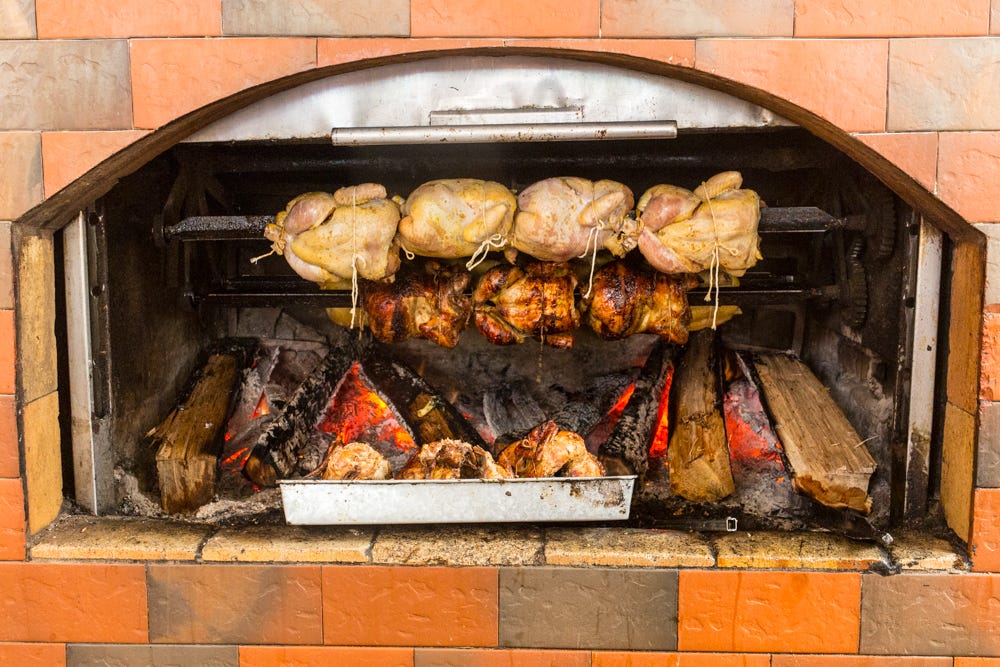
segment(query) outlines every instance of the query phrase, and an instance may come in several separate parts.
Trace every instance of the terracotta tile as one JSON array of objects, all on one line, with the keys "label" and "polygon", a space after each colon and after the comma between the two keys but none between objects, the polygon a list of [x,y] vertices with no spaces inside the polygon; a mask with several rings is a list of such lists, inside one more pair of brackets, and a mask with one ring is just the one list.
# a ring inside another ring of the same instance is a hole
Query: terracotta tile
[{"label": "terracotta tile", "polygon": [[323,568],[323,642],[331,645],[430,646],[495,646],[497,642],[497,570],[492,568],[383,567],[373,566],[329,566]]},{"label": "terracotta tile", "polygon": [[17,430],[14,397],[9,395],[0,395],[0,478],[16,478],[20,476],[19,465],[19,455],[17,437]]},{"label": "terracotta tile", "polygon": [[20,563],[0,563],[0,641],[143,643],[147,642],[146,585],[144,568],[140,565]]},{"label": "terracotta tile", "polygon": [[547,565],[634,567],[711,567],[716,564],[711,547],[701,535],[679,531],[647,530],[616,527],[608,528],[575,528],[550,528],[546,530],[545,559]]},{"label": "terracotta tile", "polygon": [[885,124],[887,40],[734,40],[704,39],[697,42],[696,68],[760,88],[795,103],[826,118],[844,130],[856,132],[882,132]]},{"label": "terracotta tile", "polygon": [[149,564],[148,568],[150,640],[157,643],[320,644],[322,639],[320,568],[312,566],[184,565]]},{"label": "terracotta tile", "polygon": [[494,36],[525,37],[563,37],[598,36],[600,25],[600,0],[511,0],[501,3],[478,0],[411,0],[410,19],[410,34],[415,37],[471,37]]},{"label": "terracotta tile", "polygon": [[212,526],[126,517],[96,517],[88,515],[69,515],[62,517],[34,540],[31,549],[31,559],[70,560],[194,560],[200,545],[211,531]]},{"label": "terracotta tile", "polygon": [[589,652],[579,651],[478,649],[429,649],[417,648],[414,652],[414,667],[591,667],[591,657]]},{"label": "terracotta tile", "polygon": [[[14,219],[43,200],[42,181],[42,164],[39,134],[35,132],[0,132],[0,155],[4,156],[5,169],[0,172],[0,219]],[[7,297],[11,294],[9,285],[0,285],[3,290],[5,307],[13,307]],[[0,265],[0,280],[3,276],[3,267]],[[10,239],[8,227],[7,238],[8,248]]]},{"label": "terracotta tile", "polygon": [[223,31],[227,35],[293,35],[316,36],[407,36],[409,32],[409,0],[382,0],[375,8],[369,0],[222,0]]},{"label": "terracotta tile", "polygon": [[585,649],[674,650],[677,644],[675,616],[677,593],[677,572],[673,570],[545,567],[541,568],[503,568],[500,572],[500,645],[508,647]]},{"label": "terracotta tile", "polygon": [[716,36],[748,37],[791,36],[793,25],[793,0],[673,0],[667,3],[660,0],[603,0],[601,7],[601,36],[606,37],[683,37]]},{"label": "terracotta tile", "polygon": [[0,0],[0,39],[32,39],[36,37],[35,18],[35,0]]},{"label": "terracotta tile", "polygon": [[1000,658],[968,657],[954,657],[954,667],[1000,667]]},{"label": "terracotta tile", "polygon": [[890,40],[889,65],[887,130],[892,131],[937,130],[993,130],[1000,126],[1000,106],[997,101],[994,63],[1000,58],[1000,40],[985,38],[944,38],[940,39],[910,39]]},{"label": "terracotta tile", "polygon": [[963,558],[948,541],[919,531],[911,530],[894,530],[892,534],[894,541],[888,548],[894,564],[905,570],[964,570],[968,568]]},{"label": "terracotta tile", "polygon": [[130,131],[80,132],[46,132],[42,134],[42,159],[44,166],[44,184],[46,196],[50,196],[108,157],[147,134],[147,131],[136,130]]},{"label": "terracotta tile", "polygon": [[14,310],[0,310],[0,394],[13,394],[15,390],[15,341]]},{"label": "terracotta tile", "polygon": [[906,656],[861,656],[845,655],[831,656],[809,655],[779,655],[773,655],[771,667],[952,667],[951,658],[941,657]]},{"label": "terracotta tile", "polygon": [[0,560],[24,560],[25,556],[26,532],[26,525],[24,499],[22,484],[20,479],[0,479]]},{"label": "terracotta tile", "polygon": [[850,573],[737,571],[681,571],[679,585],[678,649],[686,651],[717,651],[838,653],[856,651],[862,575]]},{"label": "terracotta tile", "polygon": [[316,40],[301,38],[223,38],[219,39],[166,39],[136,40],[131,43],[132,90],[134,98],[135,128],[155,128],[181,115],[211,102],[255,85],[311,68],[315,65]]},{"label": "terracotta tile", "polygon": [[800,37],[877,37],[985,35],[989,24],[989,7],[981,0],[926,0],[917,6],[892,0],[795,0],[795,36]]},{"label": "terracotta tile", "polygon": [[7,643],[0,645],[0,664],[22,667],[64,667],[66,663],[65,655],[67,650],[64,644],[25,643]]},{"label": "terracotta tile", "polygon": [[66,647],[66,663],[68,667],[171,667],[183,665],[205,667],[240,667],[238,646],[146,645],[72,644]]},{"label": "terracotta tile", "polygon": [[867,569],[888,564],[887,556],[879,547],[828,533],[748,532],[721,534],[713,540],[717,555],[718,568],[783,568],[839,570],[856,569]]},{"label": "terracotta tile", "polygon": [[200,36],[220,35],[221,31],[221,17],[220,0],[171,0],[167,2],[150,2],[146,0],[91,0],[81,3],[70,0],[34,0],[39,39],[60,38],[142,37]]},{"label": "terracotta tile", "polygon": [[0,130],[27,130],[122,129],[132,126],[128,47],[125,40],[55,40],[51,41],[0,41],[0,90],[18,92],[0,96]]},{"label": "terracotta tile", "polygon": [[975,490],[972,541],[970,547],[973,563],[973,570],[980,571],[1000,572],[1000,489],[979,489]]},{"label": "terracotta tile", "polygon": [[342,38],[338,39],[318,39],[317,63],[320,67],[391,55],[406,53],[487,47],[498,47],[503,45],[503,39],[405,39],[383,38]]},{"label": "terracotta tile", "polygon": [[[969,221],[995,222],[1000,221],[1000,202],[991,194],[1000,178],[1000,132],[946,132],[940,134],[940,145],[938,163],[938,195]],[[996,56],[1000,59],[1000,49]]]},{"label": "terracotta tile", "polygon": [[0,309],[14,309],[13,285],[13,256],[11,238],[11,223],[6,221],[0,221]]},{"label": "terracotta tile", "polygon": [[326,667],[332,665],[343,665],[353,667],[410,667],[414,664],[412,648],[355,647],[323,647],[303,646],[295,647],[273,646],[243,646],[239,648],[240,667]]},{"label": "terracotta tile", "polygon": [[296,527],[282,526],[252,526],[230,529],[222,528],[206,542],[201,551],[201,558],[205,561],[234,561],[250,562],[257,561],[349,563],[368,562],[374,530],[367,528],[348,528]]},{"label": "terracotta tile", "polygon": [[930,191],[934,192],[936,184],[938,149],[938,134],[930,132],[922,133],[896,133],[858,134],[854,136],[880,153]]},{"label": "terracotta tile", "polygon": [[504,41],[505,46],[539,47],[617,53],[636,56],[683,66],[693,66],[695,61],[695,40],[666,39],[662,40],[642,39],[549,39],[543,40],[509,39]]},{"label": "terracotta tile", "polygon": [[997,609],[1000,598],[1000,576],[976,574],[953,575],[949,574],[906,573],[888,577],[872,574],[863,574],[860,653],[884,655],[995,655],[1000,655],[1000,614]]},{"label": "terracotta tile", "polygon": [[1000,307],[996,304],[990,304],[983,314],[983,329],[980,380],[980,396],[982,400],[991,402],[1000,401]]},{"label": "terracotta tile", "polygon": [[21,400],[27,403],[56,391],[58,384],[55,327],[55,280],[53,240],[51,236],[31,235],[21,235],[18,262],[18,299],[17,341],[19,351]]},{"label": "terracotta tile", "polygon": [[381,530],[372,549],[372,562],[386,564],[427,565],[537,565],[543,562],[543,544],[542,533],[539,529],[502,526],[435,526],[431,527],[391,527]]},{"label": "terracotta tile", "polygon": [[35,535],[57,517],[62,505],[62,474],[58,414],[58,394],[54,392],[23,407],[23,429],[25,478],[29,532]]},{"label": "terracotta tile", "polygon": [[593,667],[771,667],[771,656],[764,654],[683,653],[634,653],[594,652],[592,663]]}]

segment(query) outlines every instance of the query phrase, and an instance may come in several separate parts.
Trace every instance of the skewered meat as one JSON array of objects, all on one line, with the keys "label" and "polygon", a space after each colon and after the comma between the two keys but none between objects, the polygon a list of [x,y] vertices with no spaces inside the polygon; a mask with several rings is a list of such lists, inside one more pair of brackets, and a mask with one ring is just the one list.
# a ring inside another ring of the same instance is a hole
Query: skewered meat
[{"label": "skewered meat", "polygon": [[580,315],[574,300],[574,291],[578,281],[568,265],[546,262],[534,262],[523,268],[505,265],[492,268],[481,278],[473,294],[473,305],[476,327],[493,344],[505,345],[523,342],[529,335],[556,347],[569,348],[573,344],[573,332],[580,326]]},{"label": "skewered meat", "polygon": [[518,211],[515,217],[511,243],[514,248],[540,260],[562,262],[585,255],[591,250],[604,247],[621,257],[635,246],[639,228],[635,220],[627,217],[634,203],[633,192],[623,184],[609,180],[593,181],[575,177],[557,177],[536,182],[521,192],[517,199]]},{"label": "skewered meat", "polygon": [[367,183],[357,186],[341,188],[334,193],[312,192],[296,196],[265,230],[264,235],[270,240],[274,251],[285,256],[289,264],[301,277],[323,285],[330,285],[352,277],[355,264],[359,276],[371,280],[379,280],[393,275],[400,265],[399,250],[395,237],[399,216],[398,206],[386,197],[385,187],[377,184]]},{"label": "skewered meat", "polygon": [[436,262],[427,262],[423,272],[414,272],[391,283],[367,283],[364,287],[363,306],[370,328],[377,339],[386,343],[394,343],[410,338],[425,338],[445,347],[452,348],[457,345],[461,331],[467,326],[471,311],[471,301],[463,292],[470,282],[470,273],[463,269],[441,265]]},{"label": "skewered meat", "polygon": [[516,202],[514,194],[499,183],[468,178],[435,180],[421,185],[409,195],[402,207],[403,217],[399,224],[399,237],[403,249],[418,255],[442,258],[471,257],[487,241],[494,248],[504,247],[513,219]]},{"label": "skewered meat", "polygon": [[360,442],[352,442],[344,445],[334,444],[328,452],[324,460],[311,476],[316,475],[323,480],[381,480],[390,478],[390,464],[384,456],[367,444]]},{"label": "skewered meat", "polygon": [[507,479],[513,477],[512,472],[495,462],[491,454],[482,448],[459,440],[443,439],[423,445],[404,466],[397,476],[398,479]]},{"label": "skewered meat", "polygon": [[523,439],[513,443],[503,450],[496,460],[499,465],[513,470],[516,477],[530,477],[534,478],[559,476],[576,477],[596,477],[605,475],[605,469],[598,459],[587,450],[583,438],[571,431],[559,429],[555,421],[549,420],[536,427]]},{"label": "skewered meat", "polygon": [[738,171],[718,173],[692,192],[675,186],[659,185],[647,190],[640,199],[637,208],[643,228],[638,241],[640,251],[653,267],[665,273],[694,273],[710,269],[715,261],[719,268],[732,276],[740,277],[761,258],[757,228],[760,217],[760,199],[755,191],[740,188],[743,179]]},{"label": "skewered meat", "polygon": [[688,337],[688,327],[691,317],[686,292],[698,282],[690,275],[674,276],[637,270],[620,260],[606,265],[595,273],[591,297],[584,302],[587,322],[600,337],[609,340],[616,340],[638,333],[654,333],[673,343],[684,344]]}]

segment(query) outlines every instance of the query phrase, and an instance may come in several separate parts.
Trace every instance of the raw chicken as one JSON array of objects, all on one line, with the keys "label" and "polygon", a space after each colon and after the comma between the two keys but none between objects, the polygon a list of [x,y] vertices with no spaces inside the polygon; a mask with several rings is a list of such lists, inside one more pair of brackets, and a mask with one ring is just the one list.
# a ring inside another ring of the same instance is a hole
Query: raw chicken
[{"label": "raw chicken", "polygon": [[409,195],[402,207],[403,217],[399,224],[399,239],[403,249],[417,255],[442,258],[458,258],[474,256],[481,248],[502,248],[506,243],[513,219],[516,202],[514,194],[499,183],[468,178],[435,180],[421,185]]},{"label": "raw chicken", "polygon": [[561,262],[584,256],[602,247],[612,251],[616,256],[622,256],[635,247],[640,228],[634,219],[627,217],[634,204],[633,192],[623,184],[609,180],[593,181],[575,177],[557,177],[536,182],[521,192],[517,199],[518,211],[515,217],[511,243],[513,248],[539,260]]},{"label": "raw chicken", "polygon": [[529,433],[527,437],[511,444],[501,452],[497,459],[499,465],[513,470],[516,477],[529,477],[534,478],[559,476],[574,477],[597,477],[605,475],[604,467],[597,458],[587,450],[583,438],[572,431],[560,430],[554,421],[549,420],[538,426]]},{"label": "raw chicken", "polygon": [[386,198],[385,188],[379,184],[368,183],[339,189],[332,195],[321,192],[306,193],[294,198],[265,230],[264,235],[270,240],[274,251],[285,256],[289,264],[301,277],[324,286],[332,286],[341,281],[352,279],[356,264],[358,275],[369,280],[380,280],[393,275],[400,265],[398,245],[395,238],[399,217],[398,205]]},{"label": "raw chicken", "polygon": [[719,269],[734,277],[741,276],[760,259],[758,227],[761,202],[756,192],[740,188],[743,179],[739,172],[730,171],[715,175],[692,192],[675,186],[659,185],[647,190],[640,199],[637,208],[643,226],[638,243],[640,251],[653,267],[665,273],[695,273],[711,268],[716,261]]},{"label": "raw chicken", "polygon": [[367,444],[360,442],[352,442],[345,445],[333,444],[317,470],[308,477],[316,476],[325,480],[382,480],[390,478],[390,464],[384,456]]},{"label": "raw chicken", "polygon": [[480,447],[458,440],[444,439],[423,445],[408,461],[397,475],[397,479],[508,479],[514,476],[511,471],[497,464],[489,452]]},{"label": "raw chicken", "polygon": [[603,266],[594,276],[592,294],[584,303],[587,322],[600,337],[609,340],[616,340],[638,333],[654,333],[675,344],[686,344],[691,316],[686,292],[697,284],[697,279],[690,275],[674,276],[638,270],[621,260]]},{"label": "raw chicken", "polygon": [[363,306],[367,321],[375,337],[384,343],[394,343],[410,338],[424,338],[451,349],[457,345],[461,331],[467,326],[471,311],[471,300],[463,294],[470,281],[470,273],[464,269],[441,265],[436,262],[427,262],[423,271],[409,273],[391,283],[379,282],[364,284]]},{"label": "raw chicken", "polygon": [[472,296],[476,327],[493,344],[505,345],[523,342],[530,335],[555,347],[564,348],[572,347],[573,333],[580,325],[580,315],[573,296],[578,281],[568,265],[546,262],[534,262],[523,268],[506,265],[491,268],[480,280]]}]

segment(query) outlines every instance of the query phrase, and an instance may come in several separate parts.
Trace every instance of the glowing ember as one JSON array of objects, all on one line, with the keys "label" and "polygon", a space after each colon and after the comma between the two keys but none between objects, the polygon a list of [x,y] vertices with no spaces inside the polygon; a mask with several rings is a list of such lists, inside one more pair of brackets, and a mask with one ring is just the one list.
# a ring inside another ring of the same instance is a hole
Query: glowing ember
[{"label": "glowing ember", "polygon": [[264,393],[262,393],[254,411],[249,419],[253,420],[265,415],[270,414],[270,410]]},{"label": "glowing ember", "polygon": [[751,384],[745,380],[733,382],[724,399],[724,409],[727,437],[731,458],[734,462],[747,463],[754,461],[765,462],[783,468],[781,453],[782,448],[771,428],[760,400],[759,394]]},{"label": "glowing ember", "polygon": [[649,458],[658,458],[666,456],[669,437],[669,417],[668,413],[669,405],[669,396],[674,370],[673,367],[667,371],[664,388],[660,396],[658,413],[656,419],[656,425],[649,452]]},{"label": "glowing ember", "polygon": [[364,442],[373,446],[377,443],[387,443],[402,451],[413,451],[416,447],[414,440],[402,426],[385,401],[370,387],[361,374],[359,365],[356,361],[338,387],[317,427],[320,431],[332,435],[342,443]]},{"label": "glowing ember", "polygon": [[221,461],[222,466],[228,466],[238,461],[237,467],[242,469],[243,464],[250,451],[250,447],[243,447]]}]

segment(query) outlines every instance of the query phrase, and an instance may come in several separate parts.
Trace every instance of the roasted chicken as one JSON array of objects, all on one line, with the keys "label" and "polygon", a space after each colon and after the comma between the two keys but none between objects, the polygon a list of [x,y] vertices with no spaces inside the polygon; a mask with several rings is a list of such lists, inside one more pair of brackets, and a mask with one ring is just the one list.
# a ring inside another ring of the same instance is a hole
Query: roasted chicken
[{"label": "roasted chicken", "polygon": [[761,202],[756,192],[740,188],[743,179],[739,172],[730,171],[715,175],[692,192],[673,185],[658,185],[646,191],[636,205],[643,226],[638,243],[640,251],[653,267],[665,273],[697,273],[717,266],[719,270],[736,277],[741,276],[760,259],[758,227]]},{"label": "roasted chicken", "polygon": [[357,186],[341,188],[333,194],[318,192],[305,193],[291,200],[284,210],[275,216],[275,222],[266,227],[264,234],[272,243],[273,250],[285,257],[291,267],[303,278],[327,287],[354,278],[355,267],[358,275],[369,280],[380,280],[393,275],[400,265],[398,245],[395,238],[399,217],[398,205],[386,198],[385,188],[379,184],[367,183]]},{"label": "roasted chicken", "polygon": [[513,477],[512,472],[495,462],[491,454],[482,448],[459,440],[443,439],[423,445],[409,460],[397,475],[397,479],[507,479]]},{"label": "roasted chicken", "polygon": [[515,217],[511,243],[513,248],[539,260],[565,262],[601,248],[606,248],[621,257],[636,245],[639,228],[635,220],[628,217],[634,201],[633,192],[623,184],[608,180],[593,181],[575,177],[558,177],[539,181],[524,189],[517,197],[518,212]]},{"label": "roasted chicken", "polygon": [[583,438],[571,431],[561,430],[554,421],[549,420],[536,427],[523,439],[512,443],[499,454],[496,461],[502,467],[511,469],[516,477],[528,477],[535,478],[560,476],[571,477],[596,477],[605,475],[604,467],[597,458],[587,450]]},{"label": "roasted chicken", "polygon": [[329,449],[327,454],[320,466],[308,476],[328,480],[382,480],[391,478],[389,461],[380,453],[367,444],[360,442],[352,442],[344,445],[336,443]]},{"label": "roasted chicken", "polygon": [[470,281],[470,273],[464,269],[440,265],[436,262],[428,262],[422,271],[410,272],[391,283],[379,282],[365,283],[363,293],[363,306],[367,321],[375,337],[384,343],[394,343],[410,338],[424,338],[448,348],[456,347],[461,332],[467,326],[471,311],[470,298],[463,293]]},{"label": "roasted chicken", "polygon": [[599,336],[608,340],[616,340],[638,333],[654,333],[675,344],[685,344],[691,315],[686,292],[698,282],[692,275],[670,276],[656,272],[643,271],[633,268],[623,261],[616,261],[603,266],[594,276],[592,292],[582,305],[586,312],[586,321]]},{"label": "roasted chicken", "polygon": [[568,265],[546,262],[534,262],[523,268],[507,265],[496,266],[485,273],[477,285],[472,297],[476,326],[491,343],[502,345],[521,343],[530,335],[556,347],[567,348],[572,346],[574,331],[580,326],[580,315],[573,296],[578,281]]},{"label": "roasted chicken", "polygon": [[472,256],[483,247],[499,249],[505,245],[513,219],[516,202],[514,194],[499,183],[468,178],[436,180],[423,184],[411,193],[402,206],[403,217],[398,227],[400,243],[404,249],[417,255],[442,258],[459,258]]}]

